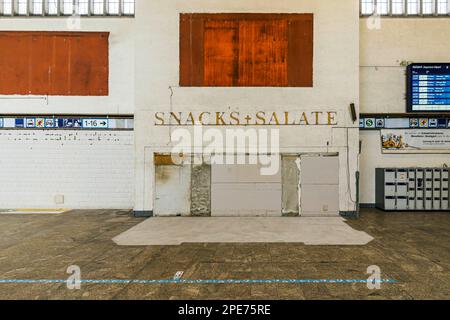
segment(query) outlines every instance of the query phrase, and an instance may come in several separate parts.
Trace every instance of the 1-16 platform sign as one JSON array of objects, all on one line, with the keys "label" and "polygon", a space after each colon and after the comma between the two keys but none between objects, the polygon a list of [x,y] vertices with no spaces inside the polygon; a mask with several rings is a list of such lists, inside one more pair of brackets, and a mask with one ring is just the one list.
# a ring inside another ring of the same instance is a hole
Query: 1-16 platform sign
[{"label": "1-16 platform sign", "polygon": [[109,120],[107,119],[83,119],[82,122],[82,127],[85,129],[108,129],[109,127]]}]

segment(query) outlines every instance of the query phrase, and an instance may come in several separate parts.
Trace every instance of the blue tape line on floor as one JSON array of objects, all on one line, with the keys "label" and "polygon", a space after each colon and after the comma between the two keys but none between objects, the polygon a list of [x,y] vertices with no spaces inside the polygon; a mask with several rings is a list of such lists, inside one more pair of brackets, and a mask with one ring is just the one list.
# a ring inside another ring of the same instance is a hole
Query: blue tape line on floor
[{"label": "blue tape line on floor", "polygon": [[[310,279],[299,280],[80,280],[80,284],[304,284],[308,283],[317,284],[338,284],[367,283],[369,280],[357,279],[316,279],[318,280]],[[67,283],[67,280],[0,280],[0,284],[63,284]],[[378,281],[373,281],[370,283],[374,283],[394,284],[399,282],[395,280],[380,280]]]}]

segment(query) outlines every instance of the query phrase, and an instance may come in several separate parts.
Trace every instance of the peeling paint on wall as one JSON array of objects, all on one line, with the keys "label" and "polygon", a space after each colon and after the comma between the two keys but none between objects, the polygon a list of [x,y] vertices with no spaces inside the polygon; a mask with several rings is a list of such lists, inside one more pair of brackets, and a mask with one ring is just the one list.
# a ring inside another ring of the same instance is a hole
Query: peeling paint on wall
[{"label": "peeling paint on wall", "polygon": [[193,165],[192,171],[191,190],[191,212],[192,216],[211,216],[211,166],[204,164],[202,165]]},{"label": "peeling paint on wall", "polygon": [[299,184],[299,171],[297,166],[296,161],[299,158],[295,156],[283,156],[282,161],[282,212],[283,216],[299,216],[299,205],[298,196],[299,192],[298,188]]}]

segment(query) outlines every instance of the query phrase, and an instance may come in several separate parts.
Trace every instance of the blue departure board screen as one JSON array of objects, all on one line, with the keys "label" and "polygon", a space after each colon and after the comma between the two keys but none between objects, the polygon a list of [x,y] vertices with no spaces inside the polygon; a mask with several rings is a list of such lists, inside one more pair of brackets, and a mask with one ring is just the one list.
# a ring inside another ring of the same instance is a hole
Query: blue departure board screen
[{"label": "blue departure board screen", "polygon": [[407,94],[408,112],[450,112],[450,63],[440,63],[438,64],[427,63],[423,64],[412,64],[408,66],[408,90]]}]

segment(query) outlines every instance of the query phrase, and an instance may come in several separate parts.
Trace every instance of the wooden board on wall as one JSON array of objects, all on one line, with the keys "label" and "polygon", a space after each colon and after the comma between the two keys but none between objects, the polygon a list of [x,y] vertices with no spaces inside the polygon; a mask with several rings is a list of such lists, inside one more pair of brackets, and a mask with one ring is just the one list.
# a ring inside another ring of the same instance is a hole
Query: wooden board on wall
[{"label": "wooden board on wall", "polygon": [[313,14],[248,14],[244,13],[234,14],[180,14],[180,86],[236,86],[313,87]]},{"label": "wooden board on wall", "polygon": [[0,94],[41,95],[68,95],[91,96],[103,96],[108,95],[109,67],[108,55],[109,47],[109,33],[99,32],[11,32],[0,32],[0,50],[1,54],[0,61]]}]

